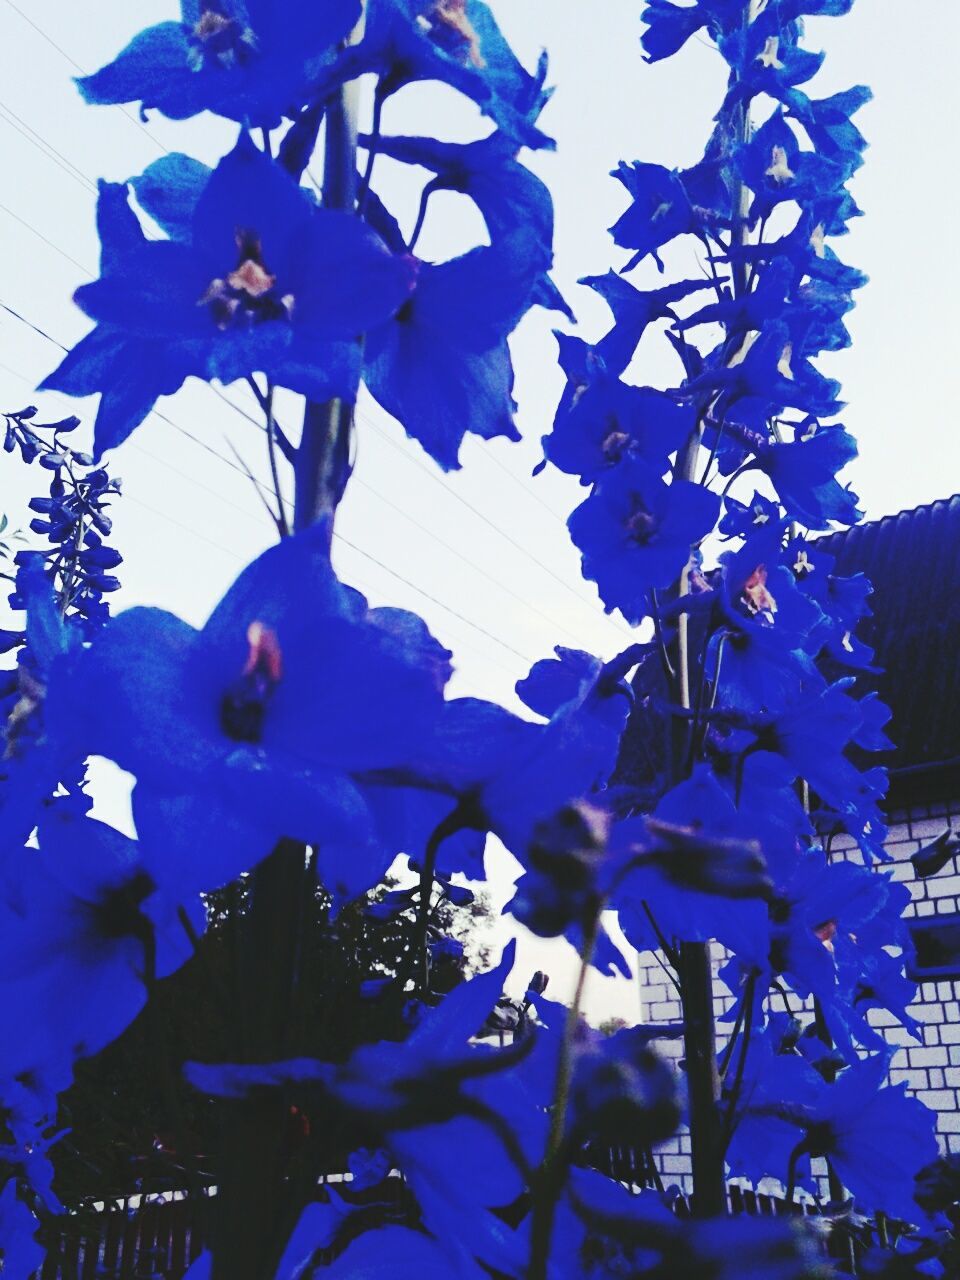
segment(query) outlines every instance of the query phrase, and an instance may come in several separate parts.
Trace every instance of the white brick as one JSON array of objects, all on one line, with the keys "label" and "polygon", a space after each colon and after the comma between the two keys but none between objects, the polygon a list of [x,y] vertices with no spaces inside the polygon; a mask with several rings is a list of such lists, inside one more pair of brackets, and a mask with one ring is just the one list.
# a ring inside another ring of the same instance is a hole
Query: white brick
[{"label": "white brick", "polygon": [[677,1174],[691,1173],[691,1164],[689,1159],[682,1156],[674,1155],[669,1155],[663,1157],[660,1163],[664,1173]]},{"label": "white brick", "polygon": [[948,1063],[947,1049],[939,1046],[934,1047],[918,1048],[908,1050],[910,1066],[916,1068],[921,1067],[944,1066]]},{"label": "white brick", "polygon": [[942,1111],[936,1116],[936,1130],[942,1133],[955,1133],[960,1134],[960,1113],[956,1112]]},{"label": "white brick", "polygon": [[945,1081],[948,1086],[955,1087],[960,1087],[960,1067],[955,1066],[946,1069],[945,1074]]},{"label": "white brick", "polygon": [[[921,842],[905,838],[906,839],[890,840],[885,844],[885,850],[898,863],[909,859],[921,846]],[[901,868],[893,867],[894,871]]]},{"label": "white brick", "polygon": [[830,852],[835,853],[853,850],[857,848],[857,843],[855,839],[845,832],[839,832],[830,839]]},{"label": "white brick", "polygon": [[953,993],[952,983],[947,981],[939,981],[937,984],[937,995],[940,1000],[945,1001],[951,1000]]},{"label": "white brick", "polygon": [[956,1096],[952,1090],[928,1090],[918,1092],[916,1096],[925,1105],[931,1109],[939,1112],[954,1111],[956,1104]]},{"label": "white brick", "polygon": [[944,1071],[938,1068],[933,1068],[928,1071],[929,1081],[929,1085],[931,1089],[936,1089],[943,1088],[945,1083],[944,1076]]},{"label": "white brick", "polygon": [[940,1027],[941,1039],[944,1044],[955,1044],[960,1045],[960,1024],[950,1024]]},{"label": "white brick", "polygon": [[666,1001],[651,1004],[649,1008],[650,1017],[654,1022],[667,1021],[679,1019],[681,1012],[681,1007],[679,1001]]},{"label": "white brick", "polygon": [[898,1021],[893,1013],[887,1010],[879,1008],[869,1010],[869,1021],[871,1025],[883,1028],[898,1025]]},{"label": "white brick", "polygon": [[938,915],[948,915],[957,913],[957,898],[951,897],[938,899],[936,903]]},{"label": "white brick", "polygon": [[911,1046],[916,1045],[917,1041],[910,1031],[901,1026],[884,1027],[883,1033],[884,1037],[888,1044],[900,1046]]},{"label": "white brick", "polygon": [[916,903],[916,914],[919,916],[929,916],[935,914],[935,906],[934,902],[924,901]]},{"label": "white brick", "polygon": [[960,894],[960,875],[954,875],[945,876],[934,876],[928,882],[929,896],[933,898],[941,898],[947,896],[955,896]]},{"label": "white brick", "polygon": [[950,825],[947,821],[940,817],[926,818],[910,823],[911,838],[925,842],[932,841],[944,832]]},{"label": "white brick", "polygon": [[910,1012],[917,1021],[923,1023],[938,1023],[943,1021],[943,1006],[939,1003],[930,1003],[921,1001],[910,1006]]},{"label": "white brick", "polygon": [[893,1069],[889,1072],[890,1083],[897,1085],[903,1083],[911,1090],[923,1090],[927,1088],[928,1084],[927,1072],[923,1070]]},{"label": "white brick", "polygon": [[950,1001],[944,1005],[945,1018],[949,1022],[955,1022],[960,1021],[960,1003],[954,1001]]}]

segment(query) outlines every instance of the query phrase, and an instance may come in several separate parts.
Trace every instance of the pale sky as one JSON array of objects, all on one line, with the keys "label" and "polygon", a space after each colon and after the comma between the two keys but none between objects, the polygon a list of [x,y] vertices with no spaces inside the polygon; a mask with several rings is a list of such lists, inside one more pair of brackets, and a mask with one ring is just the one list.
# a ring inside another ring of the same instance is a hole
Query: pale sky
[{"label": "pale sky", "polygon": [[[844,384],[844,422],[860,442],[861,457],[846,472],[871,518],[960,491],[960,449],[953,422],[958,395],[956,298],[960,295],[956,229],[960,192],[955,124],[960,108],[955,52],[960,42],[960,7],[955,0],[859,0],[851,16],[809,23],[809,46],[827,48],[827,64],[811,88],[818,97],[859,82],[871,85],[876,97],[856,118],[871,144],[852,191],[866,214],[834,248],[872,277],[849,321],[854,347],[820,363]],[[551,332],[559,318],[539,311],[525,320],[514,342],[522,443],[467,441],[461,472],[445,477],[369,399],[360,411],[358,468],[339,520],[338,571],[373,600],[417,610],[456,656],[455,690],[514,704],[511,685],[558,642],[609,656],[628,641],[622,619],[605,617],[592,586],[583,582],[562,520],[584,492],[552,469],[531,478],[561,387]],[[0,0],[1,300],[68,347],[89,328],[69,296],[97,266],[93,184],[98,177],[126,180],[166,150],[184,150],[212,163],[232,144],[236,128],[208,117],[176,124],[155,115],[141,126],[134,109],[84,107],[70,76],[102,66],[142,26],[178,15],[174,0]],[[489,0],[502,25],[528,66],[546,45],[556,92],[541,121],[559,147],[530,161],[554,193],[557,223],[555,275],[591,339],[607,325],[606,309],[576,279],[623,263],[605,231],[625,207],[623,188],[607,175],[621,158],[687,166],[699,157],[725,82],[719,56],[700,41],[653,68],[640,59],[638,0]],[[197,383],[158,405],[170,422],[151,417],[109,461],[125,488],[115,512],[116,543],[126,558],[116,604],[157,603],[199,624],[240,568],[270,542],[272,532],[251,485],[235,466],[231,444],[261,478],[267,476],[261,431]],[[0,310],[0,408],[38,402],[47,419],[77,411],[91,430],[95,403],[34,396],[32,388],[59,360],[57,348]],[[390,102],[384,130],[467,139],[488,131],[473,108],[443,88],[417,86]],[[461,197],[437,199],[419,250],[442,259],[482,239],[479,221]],[[24,505],[43,477],[3,454],[0,458],[0,512],[25,525]],[[525,981],[531,967],[553,968],[557,995],[573,966],[564,948],[527,947],[516,972]],[[637,1012],[630,988],[595,982],[590,1006],[595,1015]],[[674,365],[654,344],[635,367],[636,379],[663,386],[676,378]],[[378,160],[377,176],[409,220],[414,191],[396,167]],[[226,392],[246,413],[256,408],[239,386]],[[697,271],[692,251],[673,258],[682,271]]]}]

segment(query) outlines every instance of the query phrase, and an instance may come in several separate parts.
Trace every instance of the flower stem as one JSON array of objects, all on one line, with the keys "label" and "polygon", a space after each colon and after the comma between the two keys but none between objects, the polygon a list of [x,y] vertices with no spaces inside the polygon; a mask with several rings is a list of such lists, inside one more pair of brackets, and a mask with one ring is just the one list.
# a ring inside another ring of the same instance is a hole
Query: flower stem
[{"label": "flower stem", "polygon": [[[321,403],[308,400],[305,408],[302,434],[295,467],[295,494],[294,529],[302,530],[335,512],[350,474],[350,441],[353,428],[354,406],[349,401],[336,398]],[[356,160],[358,127],[359,86],[357,81],[352,81],[340,89],[327,105],[324,127],[324,169],[322,185],[322,202],[325,208],[343,211],[354,211],[357,198]],[[362,17],[350,40],[356,41],[362,32]]]},{"label": "flower stem", "polygon": [[587,975],[599,932],[600,914],[598,910],[593,916],[585,932],[580,954],[580,968],[573,1000],[567,1013],[559,1056],[557,1074],[546,1153],[534,1181],[529,1280],[546,1280],[552,1230],[557,1204],[567,1170],[567,1156],[564,1138],[573,1074],[573,1047],[579,1021],[580,1011]]}]

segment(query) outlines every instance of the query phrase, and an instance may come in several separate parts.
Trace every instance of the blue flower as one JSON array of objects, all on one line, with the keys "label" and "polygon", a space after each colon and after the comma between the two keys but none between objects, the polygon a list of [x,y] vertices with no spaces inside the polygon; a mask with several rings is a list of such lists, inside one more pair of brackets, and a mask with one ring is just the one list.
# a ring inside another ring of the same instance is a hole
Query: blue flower
[{"label": "blue flower", "polygon": [[695,483],[680,480],[666,485],[655,467],[638,459],[628,458],[602,476],[591,495],[570,516],[567,527],[582,556],[584,577],[596,582],[607,612],[618,609],[635,625],[647,614],[647,594],[651,588],[664,588],[676,582],[689,558],[691,545],[699,541],[714,525],[719,509],[719,497]]},{"label": "blue flower", "polygon": [[[863,619],[872,615],[867,600],[873,588],[863,573],[841,578],[834,574],[835,560],[816,543],[795,538],[786,549],[786,559],[791,564],[801,590],[817,602],[830,626],[824,637],[824,648],[831,659],[841,665],[870,671],[874,651],[856,636],[856,630]],[[861,710],[875,729],[878,713],[865,699],[861,701]],[[886,750],[890,744],[877,739],[877,745],[866,747],[873,750]],[[879,724],[886,723],[887,715]]]},{"label": "blue flower", "polygon": [[[910,896],[902,886],[851,862],[828,863],[819,849],[800,850],[769,844],[768,859],[777,888],[770,908],[773,934],[770,961],[774,972],[786,974],[794,990],[804,998],[813,993],[821,1002],[835,1040],[847,1055],[852,1055],[852,1038],[869,1048],[883,1044],[862,1015],[871,1004],[889,1007],[912,1032],[916,1025],[906,1012],[902,989],[872,957],[883,946],[903,945],[908,939],[901,917]],[[902,961],[893,965],[902,978]]]},{"label": "blue flower", "polygon": [[429,137],[361,136],[360,144],[406,164],[423,167],[435,175],[425,186],[423,199],[436,191],[455,191],[471,197],[481,213],[493,244],[525,227],[531,232],[530,250],[536,245],[547,264],[552,256],[553,228],[553,205],[549,190],[539,178],[517,160],[518,145],[514,139],[498,131],[479,141],[467,144],[443,142]]},{"label": "blue flower", "polygon": [[723,497],[724,513],[719,526],[719,532],[729,538],[746,536],[751,532],[772,524],[778,531],[778,543],[787,528],[788,523],[781,511],[779,503],[755,491],[753,497],[748,504],[741,502],[728,493]]},{"label": "blue flower", "polygon": [[[629,695],[620,677],[607,671],[599,660],[581,652],[557,648],[558,658],[536,663],[529,676],[517,686],[518,694],[548,722],[536,723],[515,716],[495,704],[473,699],[458,699],[446,703],[434,740],[426,744],[418,765],[446,793],[457,793],[463,827],[496,834],[525,866],[533,843],[568,842],[563,819],[569,808],[604,786],[613,770],[630,705]],[[440,847],[440,866],[452,870],[444,856],[445,844]]]},{"label": "blue flower", "polygon": [[165,854],[157,870],[174,883],[212,890],[257,863],[283,835],[321,845],[320,870],[329,890],[350,897],[377,882],[399,848],[383,847],[395,825],[394,809],[384,818],[364,796],[359,779],[377,784],[376,771],[402,770],[439,715],[449,658],[419,620],[396,610],[369,610],[363,598],[339,584],[329,564],[329,529],[321,524],[269,550],[242,573],[200,632],[160,609],[132,609],[115,617],[84,655],[76,674],[66,671],[48,696],[48,721],[83,726],[86,751],[105,755],[137,776],[133,812],[142,840]]},{"label": "blue flower", "polygon": [[547,265],[537,230],[528,228],[441,264],[420,264],[413,293],[392,319],[369,330],[365,352],[364,379],[372,395],[445,470],[457,468],[460,443],[468,432],[489,440],[501,435],[513,440],[521,439],[514,423],[513,369],[506,339],[535,300],[535,288]]},{"label": "blue flower", "polygon": [[741,174],[754,193],[749,212],[751,224],[769,216],[775,207],[783,201],[790,201],[803,205],[812,199],[825,197],[842,187],[848,176],[846,166],[812,151],[801,151],[796,135],[778,110],[756,132],[740,151],[738,161]]},{"label": "blue flower", "polygon": [[707,645],[705,673],[715,688],[715,705],[753,717],[776,716],[797,700],[810,669],[809,659],[821,644],[824,618],[816,604],[797,588],[793,572],[780,563],[782,526],[778,518],[776,523],[765,522],[751,528],[738,551],[722,555],[722,576],[719,586],[718,611],[725,625],[712,634]]},{"label": "blue flower", "polygon": [[561,470],[579,476],[585,484],[594,481],[626,457],[640,457],[664,470],[669,456],[688,439],[695,425],[695,411],[655,388],[631,386],[623,381],[599,359],[599,347],[588,347],[579,339],[558,333],[562,366],[568,379],[555,416],[552,432],[543,438],[545,457]]},{"label": "blue flower", "polygon": [[[791,1155],[798,1142],[797,1128],[786,1113],[787,1109],[812,1108],[819,1103],[827,1087],[821,1075],[783,1039],[779,1023],[771,1019],[763,1029],[755,1028],[751,1034],[733,1133],[726,1157],[732,1176],[773,1177],[786,1184]],[[805,1169],[799,1171],[798,1185],[813,1192],[815,1186]]]},{"label": "blue flower", "polygon": [[662,166],[638,161],[631,164],[622,161],[613,174],[625,187],[633,201],[610,230],[616,244],[636,251],[623,269],[631,269],[651,254],[662,272],[664,268],[657,251],[680,234],[698,232],[701,224],[683,184],[681,175]]},{"label": "blue flower", "polygon": [[795,441],[765,444],[758,453],[758,466],[770,476],[787,514],[811,529],[827,529],[832,521],[847,525],[855,524],[863,514],[857,509],[857,496],[837,481],[836,474],[857,455],[856,441],[840,425],[827,427],[798,428]]},{"label": "blue flower", "polygon": [[728,426],[735,423],[765,434],[767,421],[787,405],[813,417],[832,415],[843,406],[838,399],[839,384],[819,373],[796,345],[789,323],[777,318],[769,322],[760,333],[753,331],[746,334],[737,350],[731,355],[725,342],[711,356],[702,373],[686,381],[682,391],[687,397],[710,389],[719,395],[711,412],[716,422],[726,417]]},{"label": "blue flower", "polygon": [[55,805],[39,826],[40,852],[25,850],[12,866],[2,909],[0,1006],[5,1023],[17,1032],[6,1037],[0,1056],[0,1079],[36,1073],[60,1080],[76,1058],[97,1052],[124,1030],[146,1003],[149,952],[156,978],[174,972],[191,955],[191,944],[177,914],[183,904],[196,932],[203,932],[205,916],[200,902],[185,888],[169,893],[159,887],[152,863],[137,844],[101,822],[63,813]]},{"label": "blue flower", "polygon": [[712,282],[697,280],[676,282],[655,290],[640,290],[611,269],[606,275],[584,277],[578,282],[591,288],[603,298],[613,313],[614,325],[594,346],[596,354],[612,374],[622,374],[630,363],[646,328],[657,319],[677,319],[672,305],[693,293],[712,287]]},{"label": "blue flower", "polygon": [[807,1111],[790,1119],[806,1130],[802,1148],[812,1156],[826,1156],[845,1185],[865,1212],[883,1211],[906,1222],[916,1223],[922,1214],[914,1199],[914,1176],[936,1158],[938,1149],[934,1129],[934,1114],[917,1099],[906,1094],[906,1085],[884,1086],[890,1057],[885,1052],[847,1068]]},{"label": "blue flower", "polygon": [[[764,899],[770,887],[756,840],[757,826],[738,813],[732,799],[707,765],[698,765],[691,778],[668,791],[657,805],[652,822],[631,818],[618,825],[610,838],[614,847],[635,843],[638,850],[647,854],[635,859],[636,866],[622,877],[612,899],[626,937],[637,950],[655,949],[660,944],[647,907],[653,912],[657,927],[666,938],[684,941],[704,941],[716,938],[739,953],[763,953],[769,933]],[[621,853],[619,864],[627,866]]]},{"label": "blue flower", "polygon": [[785,20],[781,6],[768,6],[747,25],[736,27],[718,41],[719,52],[735,72],[722,108],[725,112],[762,94],[781,99],[790,94],[792,87],[812,78],[824,62],[824,54],[804,50],[799,43],[802,28]]},{"label": "blue flower", "polygon": [[77,82],[87,102],[108,104],[140,101],[143,110],[155,108],[172,119],[183,119],[207,110],[251,126],[273,128],[284,115],[293,115],[308,96],[311,85],[330,56],[330,47],[346,37],[361,14],[360,0],[290,0],[280,6],[270,0],[181,0],[182,21],[166,21],[140,32],[112,63]]},{"label": "blue flower", "polygon": [[148,241],[127,201],[126,186],[102,183],[97,213],[102,246],[100,279],[77,290],[76,301],[98,324],[68,355],[43,386],[75,395],[103,392],[96,424],[97,453],[120,444],[150,411],[158,396],[175,392],[187,377],[216,378],[228,383],[259,370],[279,384],[316,399],[355,396],[360,360],[357,336],[395,311],[409,293],[412,264],[389,253],[372,231],[350,215],[315,208],[309,196],[243,136],[237,146],[205,180],[196,163],[167,161],[162,176],[181,179],[183,188],[164,197],[170,219],[189,213],[189,229],[179,218],[179,233],[169,240]]},{"label": "blue flower", "polygon": [[859,705],[846,691],[852,681],[844,678],[827,687],[806,690],[799,702],[781,714],[762,730],[760,744],[763,749],[777,752],[783,759],[788,777],[803,777],[828,805],[835,810],[846,829],[857,839],[865,858],[890,859],[883,847],[884,825],[877,806],[888,786],[885,771],[878,768],[859,770],[845,753],[862,726],[864,714]]},{"label": "blue flower", "polygon": [[347,47],[319,77],[313,87],[313,96],[321,101],[346,82],[371,72],[379,77],[377,93],[381,101],[406,85],[422,80],[443,82],[466,96],[519,144],[536,148],[554,145],[535,125],[550,93],[544,90],[546,59],[542,57],[534,75],[521,67],[484,0],[375,0],[367,11],[364,35],[359,44]]},{"label": "blue flower", "polygon": [[802,124],[815,148],[829,159],[841,165],[849,177],[862,163],[862,153],[868,143],[849,117],[872,99],[871,90],[865,86],[857,86],[824,99],[813,100],[798,91],[786,96],[787,112]]},{"label": "blue flower", "polygon": [[698,0],[692,5],[679,5],[670,0],[648,0],[641,18],[648,26],[640,38],[649,62],[657,61],[675,54],[697,31],[706,26],[714,39],[743,21],[743,11],[736,0]]}]

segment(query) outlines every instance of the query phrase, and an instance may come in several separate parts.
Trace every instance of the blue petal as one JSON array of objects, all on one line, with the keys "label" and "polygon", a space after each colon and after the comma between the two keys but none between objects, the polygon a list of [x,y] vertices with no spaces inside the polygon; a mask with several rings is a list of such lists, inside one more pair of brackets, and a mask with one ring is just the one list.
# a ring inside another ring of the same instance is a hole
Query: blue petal
[{"label": "blue petal", "polygon": [[171,153],[154,162],[140,175],[130,181],[140,205],[172,239],[189,243],[192,238],[192,225],[198,202],[213,172],[209,167],[189,156],[179,153]]}]

